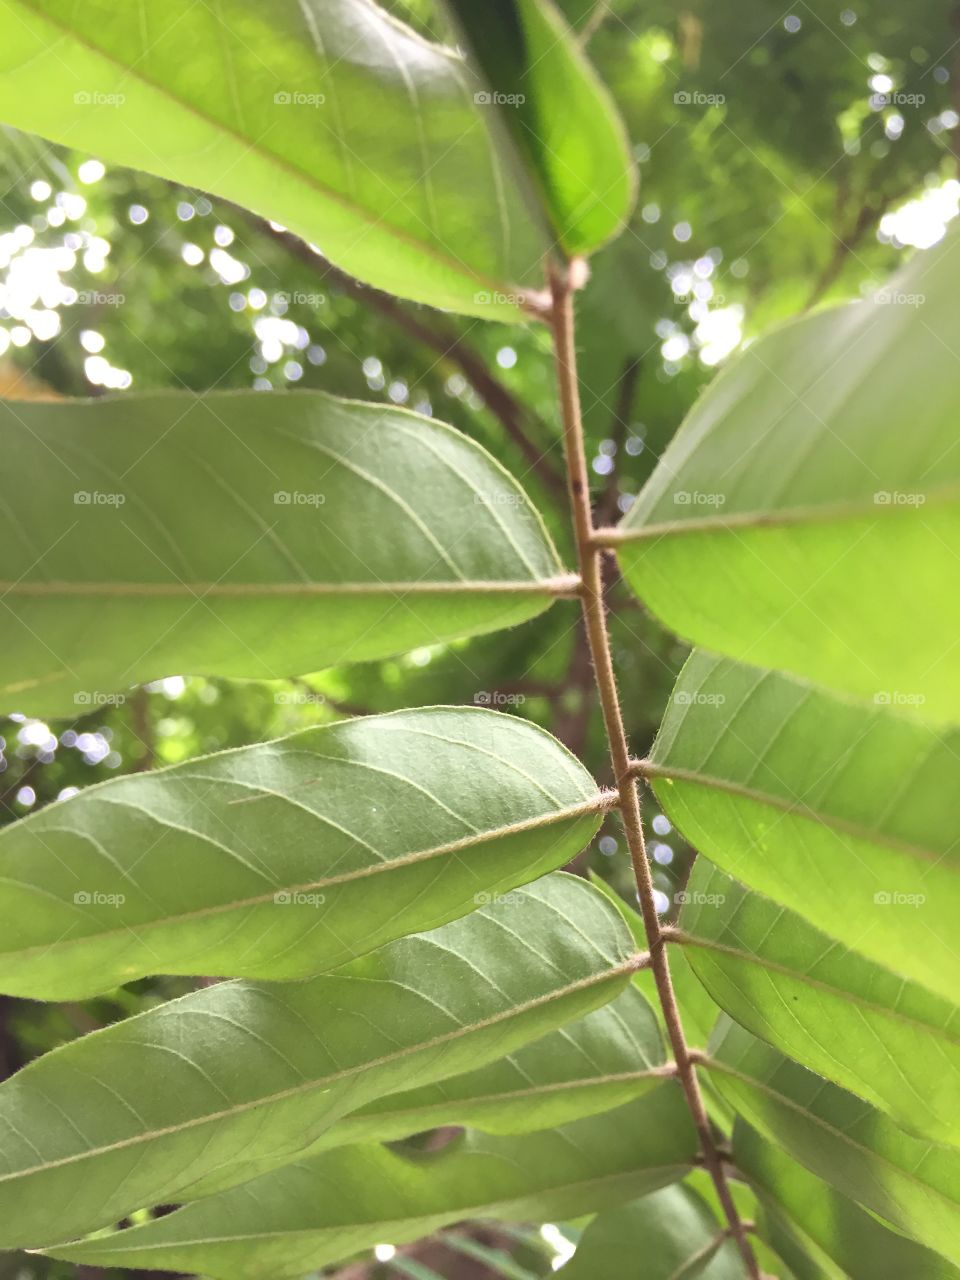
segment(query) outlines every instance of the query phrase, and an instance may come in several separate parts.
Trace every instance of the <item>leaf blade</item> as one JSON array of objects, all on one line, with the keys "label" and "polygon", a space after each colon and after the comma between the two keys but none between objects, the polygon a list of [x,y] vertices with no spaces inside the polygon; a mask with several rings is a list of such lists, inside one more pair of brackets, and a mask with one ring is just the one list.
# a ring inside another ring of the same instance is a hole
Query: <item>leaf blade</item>
[{"label": "leaf blade", "polygon": [[[458,56],[417,36],[377,7],[358,0],[309,1],[269,16],[251,0],[226,0],[214,10],[198,11],[183,0],[170,5],[148,4],[140,14],[94,0],[81,11],[61,0],[13,0],[1,27],[8,55],[0,80],[0,116],[19,127],[235,201],[317,243],[345,270],[390,292],[438,306],[492,318],[518,319],[517,295],[540,286],[539,264],[545,244],[501,170],[502,162]],[[474,198],[488,183],[499,193],[495,212]],[[183,41],[189,38],[194,52],[188,63],[182,57]]]},{"label": "leaf blade", "polygon": [[[958,778],[957,730],[941,731],[887,705],[860,706],[793,677],[696,652],[683,669],[651,757],[650,774],[660,802],[689,840],[719,867],[880,965],[912,979],[952,1003],[960,977],[960,966],[954,945],[957,857],[949,798]],[[870,925],[853,933],[849,928],[849,905],[855,902]]]},{"label": "leaf blade", "polygon": [[[0,1124],[5,1135],[0,1166],[0,1202],[4,1246],[34,1246],[110,1224],[137,1207],[186,1200],[248,1179],[261,1161],[288,1163],[339,1117],[385,1093],[457,1074],[498,1058],[605,1003],[625,989],[634,963],[630,936],[608,904],[576,878],[559,875],[523,892],[522,902],[496,903],[440,929],[402,939],[336,973],[304,983],[221,983],[72,1042],[32,1063],[0,1086]],[[143,1086],[162,1071],[163,1089]]]},{"label": "leaf blade", "polygon": [[0,511],[10,534],[0,542],[0,575],[9,625],[3,695],[12,709],[43,715],[71,714],[132,684],[178,672],[262,679],[305,673],[342,660],[363,661],[536,617],[549,603],[560,563],[538,516],[513,480],[482,449],[452,429],[402,410],[363,405],[311,392],[276,398],[267,419],[255,393],[158,394],[65,404],[0,402],[0,439],[8,462],[0,488]]},{"label": "leaf blade", "polygon": [[[960,667],[951,648],[959,620],[954,598],[944,599],[943,582],[952,580],[960,535],[960,471],[952,443],[956,406],[953,352],[929,336],[948,327],[960,266],[960,238],[953,234],[929,252],[920,253],[875,298],[805,317],[759,341],[730,364],[694,408],[617,534],[623,569],[634,590],[672,629],[692,642],[761,665],[780,668],[866,699],[907,700],[916,713],[940,724],[960,719]],[[915,629],[914,644],[903,646],[901,620],[906,615]],[[919,409],[914,389],[925,388]]]},{"label": "leaf blade", "polygon": [[695,1138],[680,1091],[671,1081],[647,1097],[602,1116],[523,1138],[486,1138],[469,1132],[462,1141],[425,1159],[381,1147],[353,1146],[303,1162],[129,1232],[50,1251],[68,1259],[160,1268],[171,1266],[242,1280],[269,1272],[279,1280],[348,1256],[385,1238],[402,1243],[465,1217],[483,1216],[506,1221],[572,1215],[664,1185],[682,1176],[694,1154]]}]

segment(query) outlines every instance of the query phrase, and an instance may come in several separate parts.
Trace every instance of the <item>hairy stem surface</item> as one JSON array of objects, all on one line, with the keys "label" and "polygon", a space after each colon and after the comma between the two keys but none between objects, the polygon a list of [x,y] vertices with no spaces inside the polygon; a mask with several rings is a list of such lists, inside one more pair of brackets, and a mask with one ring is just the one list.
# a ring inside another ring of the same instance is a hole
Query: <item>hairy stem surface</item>
[{"label": "hairy stem surface", "polygon": [[602,573],[603,549],[596,545],[583,434],[576,361],[573,292],[568,273],[551,272],[552,313],[551,318],[557,382],[562,416],[567,475],[581,578],[581,604],[620,803],[620,811],[638,889],[639,902],[650,953],[650,962],[680,1081],[698,1134],[704,1164],[711,1176],[734,1239],[752,1280],[762,1280],[759,1267],[731,1194],[723,1162],[715,1142],[696,1072],[696,1063],[687,1044],[670,972],[665,934],[656,909],[652,877],[645,849],[639,794],[621,710],[607,626]]}]

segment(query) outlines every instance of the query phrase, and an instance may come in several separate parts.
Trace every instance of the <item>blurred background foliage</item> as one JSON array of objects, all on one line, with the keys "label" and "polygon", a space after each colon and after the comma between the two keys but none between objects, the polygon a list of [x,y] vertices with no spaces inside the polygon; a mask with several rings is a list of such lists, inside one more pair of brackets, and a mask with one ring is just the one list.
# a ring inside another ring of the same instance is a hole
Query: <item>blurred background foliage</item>
[{"label": "blurred background foliage", "polygon": [[[641,175],[640,197],[629,229],[597,257],[579,307],[583,395],[598,514],[608,524],[626,510],[702,387],[729,355],[758,333],[818,305],[856,297],[878,286],[909,247],[933,244],[958,210],[960,127],[960,5],[941,0],[778,3],[559,0],[620,105]],[[400,404],[454,423],[494,453],[527,486],[570,564],[558,422],[547,333],[454,317],[388,298],[343,276],[315,250],[234,207],[8,130],[0,130],[0,395],[24,398],[123,394],[129,389],[253,388],[271,413],[271,397],[313,387],[349,397]],[[287,733],[309,725],[411,705],[479,703],[544,724],[578,754],[604,783],[611,780],[577,605],[571,600],[512,632],[271,685],[171,676],[143,690],[77,709],[75,720],[48,725],[14,716],[0,722],[0,821],[8,822],[105,778]],[[632,747],[646,753],[686,650],[632,602],[610,566],[612,633]],[[189,982],[156,977],[97,1000],[68,1006],[0,999],[0,1068],[5,1074],[65,1040],[181,993]],[[560,1245],[487,1239],[475,1232],[459,1244],[402,1265],[461,1278],[546,1272]],[[660,907],[669,913],[691,853],[649,805],[647,819]],[[576,869],[595,871],[632,901],[632,878],[623,839],[611,821]],[[431,0],[395,0],[387,7],[435,39],[450,38]],[[0,1280],[78,1274],[60,1263],[0,1257]],[[395,1261],[361,1274],[415,1274]]]}]

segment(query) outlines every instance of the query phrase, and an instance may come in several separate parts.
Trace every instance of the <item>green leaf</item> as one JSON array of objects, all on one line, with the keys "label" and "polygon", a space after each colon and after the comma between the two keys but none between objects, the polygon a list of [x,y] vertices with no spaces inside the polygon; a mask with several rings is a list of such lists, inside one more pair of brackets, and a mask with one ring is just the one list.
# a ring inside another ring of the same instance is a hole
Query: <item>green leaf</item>
[{"label": "green leaf", "polygon": [[574,1216],[654,1190],[682,1177],[695,1153],[696,1141],[681,1093],[675,1082],[664,1082],[655,1092],[622,1108],[557,1129],[520,1137],[486,1137],[471,1132],[438,1153],[426,1154],[371,1145],[344,1148],[286,1168],[155,1221],[104,1238],[51,1250],[56,1256],[95,1265],[187,1270],[231,1280],[283,1280],[338,1260],[383,1240],[399,1244],[430,1233],[447,1223],[473,1217],[523,1221]]},{"label": "green leaf", "polygon": [[960,1153],[905,1133],[869,1104],[790,1061],[731,1022],[715,1038],[707,1064],[717,1086],[736,1110],[769,1141],[777,1143],[810,1171],[908,1235],[956,1263],[960,1257]]},{"label": "green leaf", "polygon": [[563,1268],[564,1280],[620,1280],[635,1273],[638,1258],[644,1258],[643,1280],[697,1280],[743,1280],[747,1275],[735,1241],[724,1235],[723,1227],[698,1194],[686,1186],[672,1186],[657,1191],[633,1203],[601,1212],[586,1228],[571,1262]]},{"label": "green leaf", "polygon": [[388,1141],[448,1125],[464,1125],[494,1134],[519,1134],[550,1128],[620,1106],[656,1087],[673,1068],[666,1061],[657,1019],[647,1000],[632,984],[616,999],[577,1022],[557,1030],[505,1058],[474,1071],[405,1092],[392,1093],[345,1117],[322,1135],[311,1151],[372,1140]]},{"label": "green leaf", "polygon": [[481,6],[473,0],[446,0],[489,88],[484,106],[496,112],[522,158],[560,246],[571,256],[589,254],[622,229],[635,200],[636,178],[626,134],[609,95],[584,56],[576,36],[551,0],[488,0]]},{"label": "green leaf", "polygon": [[526,721],[478,708],[425,708],[309,729],[277,741],[200,758],[168,769],[111,780],[0,831],[0,910],[7,921],[0,954],[0,989],[16,995],[59,1000],[86,997],[152,972],[291,979],[331,970],[407,932],[436,927],[567,862],[594,836],[606,801],[582,766],[547,733]]},{"label": "green leaf", "polygon": [[908,1280],[957,1280],[960,1272],[936,1254],[900,1235],[785,1155],[776,1145],[766,1142],[739,1118],[733,1131],[733,1149],[737,1167],[747,1176],[760,1196],[772,1241],[797,1274],[798,1280]]},{"label": "green leaf", "polygon": [[680,922],[686,956],[711,995],[736,1021],[804,1065],[866,1099],[895,1118],[901,1126],[937,1141],[960,1145],[960,1116],[956,1113],[960,1091],[960,1016],[955,1006],[843,947],[792,913],[742,885],[701,859],[690,881]]},{"label": "green leaf", "polygon": [[521,293],[543,286],[541,261],[550,238],[531,220],[509,166],[505,164],[488,115],[473,100],[479,86],[456,54],[422,39],[367,0],[309,0],[277,8],[249,0],[221,0],[215,7],[195,6],[188,0],[146,0],[134,7],[114,5],[107,0],[10,0],[0,15],[0,119],[58,142],[222,196],[290,228],[352,274],[394,294],[488,318],[517,319]]},{"label": "green leaf", "polygon": [[488,1063],[607,1002],[626,988],[632,967],[632,940],[610,905],[580,879],[558,874],[439,930],[399,940],[336,974],[292,984],[222,983],[74,1041],[37,1060],[0,1086],[0,1247],[34,1246],[64,1239],[116,1221],[132,1209],[187,1199],[247,1180],[262,1161],[292,1160],[339,1117],[391,1091],[408,1089]]},{"label": "green leaf", "polygon": [[337,662],[366,660],[516,624],[548,608],[559,564],[543,525],[516,483],[481,448],[452,429],[403,410],[348,402],[314,392],[265,399],[255,393],[158,394],[65,404],[0,402],[0,441],[5,463],[0,488],[0,582],[6,615],[3,690],[10,709],[40,715],[73,714],[119,689],[176,672],[267,679],[312,671]]},{"label": "green leaf", "polygon": [[835,940],[901,975],[913,979],[952,1002],[960,985],[960,958],[956,945],[958,855],[953,800],[960,778],[960,730],[939,731],[890,706],[862,706],[780,673],[760,670],[696,652],[681,673],[648,766],[658,798],[685,836],[724,871],[797,913]]},{"label": "green leaf", "polygon": [[758,342],[733,361],[696,405],[622,525],[621,566],[635,592],[672,630],[698,644],[761,665],[785,669],[866,698],[906,699],[921,715],[938,722],[960,721],[960,595],[944,588],[955,579],[960,546],[960,451],[955,447],[958,398],[956,353],[941,335],[951,332],[960,276],[960,235],[920,254],[876,297],[801,319]]}]

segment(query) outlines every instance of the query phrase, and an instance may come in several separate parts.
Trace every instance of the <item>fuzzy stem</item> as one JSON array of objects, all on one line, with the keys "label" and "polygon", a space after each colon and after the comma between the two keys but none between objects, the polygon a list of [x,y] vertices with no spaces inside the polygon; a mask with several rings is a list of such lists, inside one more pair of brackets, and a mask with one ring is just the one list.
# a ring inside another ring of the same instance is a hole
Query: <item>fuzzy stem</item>
[{"label": "fuzzy stem", "polygon": [[704,1164],[711,1176],[734,1239],[752,1280],[760,1280],[760,1270],[730,1191],[724,1166],[715,1142],[696,1072],[696,1061],[687,1044],[671,977],[665,936],[656,908],[652,877],[645,848],[635,764],[630,754],[617,688],[606,616],[602,570],[603,549],[597,542],[590,502],[589,477],[585,451],[576,362],[573,293],[569,278],[553,269],[550,276],[552,303],[551,321],[557,382],[562,416],[567,477],[582,585],[580,599],[620,803],[620,811],[636,879],[640,907],[650,954],[650,962],[680,1082],[698,1135]]}]

